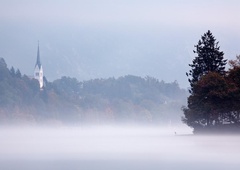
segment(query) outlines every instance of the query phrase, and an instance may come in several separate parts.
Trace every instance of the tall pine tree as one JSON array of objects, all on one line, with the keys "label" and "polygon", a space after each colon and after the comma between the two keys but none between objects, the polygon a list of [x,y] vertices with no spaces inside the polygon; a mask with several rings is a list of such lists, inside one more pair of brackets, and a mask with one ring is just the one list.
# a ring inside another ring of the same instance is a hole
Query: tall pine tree
[{"label": "tall pine tree", "polygon": [[187,73],[186,73],[188,77],[190,77],[188,80],[190,83],[191,88],[190,93],[192,93],[193,87],[196,82],[199,81],[202,76],[205,75],[210,72],[216,72],[220,74],[220,75],[224,75],[225,73],[225,66],[227,62],[228,61],[223,58],[224,54],[221,50],[220,52],[220,47],[216,41],[215,37],[212,34],[210,30],[208,30],[201,38],[198,43],[198,44],[194,46],[197,49],[193,51],[197,55],[194,59],[192,64],[188,64],[191,68],[191,70]]}]

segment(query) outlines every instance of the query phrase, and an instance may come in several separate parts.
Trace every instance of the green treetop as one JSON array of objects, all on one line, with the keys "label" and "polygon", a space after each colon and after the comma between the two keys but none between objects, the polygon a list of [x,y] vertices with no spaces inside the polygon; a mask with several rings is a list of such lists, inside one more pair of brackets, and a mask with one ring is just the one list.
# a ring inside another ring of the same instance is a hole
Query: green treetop
[{"label": "green treetop", "polygon": [[197,54],[192,63],[188,65],[192,68],[191,69],[188,74],[186,73],[188,77],[191,77],[187,80],[189,80],[191,88],[190,93],[192,93],[192,90],[195,83],[200,80],[200,78],[210,72],[216,72],[220,74],[220,75],[224,75],[225,73],[225,66],[227,62],[228,61],[223,58],[224,54],[220,49],[218,43],[215,38],[209,30],[201,37],[201,38],[198,43],[198,44],[193,47],[197,48],[193,52]]}]

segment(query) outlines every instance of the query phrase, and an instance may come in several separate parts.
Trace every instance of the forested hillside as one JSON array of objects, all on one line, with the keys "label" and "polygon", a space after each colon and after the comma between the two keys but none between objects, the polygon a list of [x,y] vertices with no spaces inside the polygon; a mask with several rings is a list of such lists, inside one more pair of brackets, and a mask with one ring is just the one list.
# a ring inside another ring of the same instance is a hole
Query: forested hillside
[{"label": "forested hillside", "polygon": [[0,60],[0,120],[2,124],[11,122],[28,123],[72,123],[76,124],[93,123],[138,123],[167,124],[170,122],[176,122],[180,121],[181,113],[181,106],[186,104],[187,92],[179,87],[177,82],[167,83],[158,80],[152,77],[143,78],[135,76],[129,75],[119,78],[97,79],[81,82],[74,78],[67,77],[63,77],[52,82],[46,82],[46,87],[42,90],[39,89],[38,81],[25,75],[21,75],[21,71],[13,69],[13,66],[10,70],[2,57]]}]

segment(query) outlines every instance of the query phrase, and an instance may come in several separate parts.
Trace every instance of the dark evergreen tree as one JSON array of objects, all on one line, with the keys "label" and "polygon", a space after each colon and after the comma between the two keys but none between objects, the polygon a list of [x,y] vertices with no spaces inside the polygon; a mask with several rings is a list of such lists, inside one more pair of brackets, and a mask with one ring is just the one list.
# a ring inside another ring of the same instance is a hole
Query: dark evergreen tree
[{"label": "dark evergreen tree", "polygon": [[0,58],[0,82],[6,78],[4,77],[9,77],[10,76],[9,71],[7,67],[7,65],[4,59],[2,58]]},{"label": "dark evergreen tree", "polygon": [[18,68],[16,72],[16,77],[18,78],[22,78],[20,77],[22,76],[20,70]]},{"label": "dark evergreen tree", "polygon": [[224,53],[221,51],[217,41],[210,31],[207,31],[201,38],[198,43],[198,44],[194,46],[197,49],[193,51],[197,55],[189,66],[192,68],[187,75],[189,78],[190,85],[191,87],[190,92],[191,94],[188,98],[188,107],[183,108],[184,116],[183,121],[190,126],[194,128],[195,131],[204,129],[221,124],[225,123],[225,114],[230,111],[228,110],[231,103],[232,95],[234,90],[235,91],[233,87],[229,85],[226,79],[227,75],[225,70],[225,66],[227,62],[224,58]]},{"label": "dark evergreen tree", "polygon": [[15,71],[14,67],[11,67],[10,72],[10,73],[14,78],[15,76]]},{"label": "dark evergreen tree", "polygon": [[204,75],[205,75],[210,72],[216,72],[220,74],[220,75],[224,75],[225,73],[225,66],[227,62],[228,61],[223,58],[224,54],[221,50],[220,52],[220,47],[216,41],[215,37],[212,34],[209,30],[201,37],[201,40],[199,40],[198,44],[193,47],[197,48],[193,52],[197,54],[197,55],[193,61],[193,63],[188,65],[192,68],[191,69],[188,74],[186,73],[188,77],[191,77],[187,80],[189,80],[191,88],[190,93],[192,93],[192,90],[195,83]]}]

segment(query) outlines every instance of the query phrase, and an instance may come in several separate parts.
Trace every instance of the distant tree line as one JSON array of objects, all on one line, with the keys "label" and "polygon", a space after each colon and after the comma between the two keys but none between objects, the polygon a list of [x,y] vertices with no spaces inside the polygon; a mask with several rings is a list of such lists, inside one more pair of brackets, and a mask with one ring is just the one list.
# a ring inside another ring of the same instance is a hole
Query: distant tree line
[{"label": "distant tree line", "polygon": [[183,108],[184,115],[183,120],[186,124],[194,128],[194,132],[196,133],[219,132],[217,133],[232,132],[240,132],[240,56],[237,56],[236,60],[229,60],[230,67],[227,71],[225,68],[227,61],[224,57],[224,53],[220,49],[219,45],[215,38],[209,30],[201,38],[198,43],[195,47],[197,49],[193,52],[198,55],[194,58],[193,63],[188,65],[192,68],[187,75],[189,77],[190,87],[190,95],[188,98],[188,106]]},{"label": "distant tree line", "polygon": [[188,93],[184,90],[179,88],[178,82],[167,83],[158,80],[152,77],[143,78],[130,75],[118,78],[96,79],[80,82],[75,78],[63,77],[52,82],[48,82],[45,77],[46,82],[46,86],[43,91],[39,89],[38,81],[25,75],[21,74],[20,70],[15,70],[12,66],[9,70],[3,58],[0,58],[0,123],[19,122],[38,123],[42,122],[57,123],[71,123],[82,124],[90,122],[93,123],[107,123],[105,122],[115,123],[128,122],[161,124],[162,123],[166,124],[170,121],[178,121],[181,113],[179,109],[186,101]]}]

